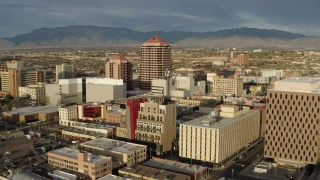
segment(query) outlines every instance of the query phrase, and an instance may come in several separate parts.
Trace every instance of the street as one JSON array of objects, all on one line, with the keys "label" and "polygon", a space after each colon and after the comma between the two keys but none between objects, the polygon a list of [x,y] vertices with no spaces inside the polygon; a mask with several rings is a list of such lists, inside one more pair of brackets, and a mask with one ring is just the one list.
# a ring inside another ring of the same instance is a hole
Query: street
[{"label": "street", "polygon": [[239,179],[239,175],[242,170],[246,167],[248,166],[258,158],[263,156],[263,143],[262,143],[258,145],[250,151],[248,151],[247,155],[243,157],[240,159],[236,160],[236,162],[232,162],[226,167],[222,170],[216,170],[210,171],[210,175],[208,179],[212,179],[214,180],[224,177],[228,179]]}]

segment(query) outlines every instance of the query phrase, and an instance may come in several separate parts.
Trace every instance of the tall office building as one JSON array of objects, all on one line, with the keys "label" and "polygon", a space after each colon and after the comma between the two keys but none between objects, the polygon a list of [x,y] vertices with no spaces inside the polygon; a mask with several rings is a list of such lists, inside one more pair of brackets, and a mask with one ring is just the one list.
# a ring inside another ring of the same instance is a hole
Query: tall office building
[{"label": "tall office building", "polygon": [[121,79],[126,83],[127,90],[131,90],[132,88],[132,63],[127,60],[123,55],[117,55],[110,60],[110,62],[107,62],[105,67],[106,77],[106,78]]},{"label": "tall office building", "polygon": [[172,71],[171,46],[167,42],[157,37],[153,37],[147,41],[142,45],[141,50],[140,76],[140,89],[149,90],[151,90],[151,81],[154,79],[158,79],[164,77],[166,71]]},{"label": "tall office building", "polygon": [[59,65],[56,65],[56,81],[57,83],[59,79],[68,79],[77,77],[75,75],[75,69],[73,65],[63,64]]},{"label": "tall office building", "polygon": [[284,80],[276,81],[273,90],[268,90],[268,99],[266,125],[264,156],[268,158],[273,158],[278,164],[288,164],[299,167],[304,166],[307,164],[315,164],[319,161],[320,155],[320,139],[319,135],[320,129],[320,122],[319,124],[320,116],[319,106],[320,98],[320,78],[290,78]]},{"label": "tall office building", "polygon": [[176,104],[164,104],[153,102],[145,102],[140,104],[140,110],[138,116],[137,122],[137,126],[135,132],[135,139],[141,141],[152,143],[156,145],[156,151],[159,155],[172,150],[174,143],[176,139]]},{"label": "tall office building", "polygon": [[245,54],[240,54],[238,55],[237,56],[237,64],[242,65],[249,65],[249,56]]},{"label": "tall office building", "polygon": [[11,62],[7,62],[7,69],[6,69],[2,72],[1,73],[1,90],[4,91],[10,92],[10,94],[14,97],[18,97],[19,93],[19,86],[25,86],[38,84],[40,82],[45,82],[46,80],[46,76],[45,71],[31,70],[27,70],[23,69],[23,65],[22,62],[16,61],[9,61]]}]

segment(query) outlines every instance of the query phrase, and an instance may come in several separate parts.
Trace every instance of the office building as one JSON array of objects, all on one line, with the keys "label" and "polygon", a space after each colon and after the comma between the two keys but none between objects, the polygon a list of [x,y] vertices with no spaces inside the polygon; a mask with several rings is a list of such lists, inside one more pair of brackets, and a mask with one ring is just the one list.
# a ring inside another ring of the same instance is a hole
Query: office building
[{"label": "office building", "polygon": [[77,105],[74,105],[70,106],[63,106],[59,107],[59,123],[60,125],[69,126],[73,126],[75,122],[73,121],[78,121],[78,116]]},{"label": "office building", "polygon": [[18,97],[19,93],[19,87],[24,86],[30,85],[37,84],[41,82],[45,82],[46,80],[46,76],[45,71],[29,70],[27,70],[23,69],[23,65],[22,62],[16,61],[9,61],[11,62],[7,62],[7,69],[6,69],[2,72],[1,73],[1,90],[3,91],[10,92],[10,94],[14,97]]},{"label": "office building", "polygon": [[165,41],[161,39],[158,37],[153,37],[147,41],[142,45],[141,50],[140,74],[140,89],[147,90],[151,90],[151,81],[154,79],[159,79],[164,77],[165,73],[169,71],[172,72],[172,68],[171,49],[170,45]]},{"label": "office building", "polygon": [[320,95],[320,78],[290,78],[274,82],[274,89],[268,90],[268,99],[266,125],[266,129],[264,155],[267,158],[272,158],[279,164],[287,164],[299,167],[309,164],[317,164],[320,157],[320,141],[319,137],[320,125],[319,121],[320,113],[319,109]]},{"label": "office building", "polygon": [[48,152],[48,162],[49,164],[60,168],[64,168],[73,171],[77,172],[82,173],[89,176],[92,180],[96,180],[98,178],[112,173],[112,159],[111,157],[99,156],[92,154],[93,153],[82,152],[81,151],[68,148],[62,148],[60,149],[59,149]]},{"label": "office building", "polygon": [[243,80],[239,78],[212,78],[212,93],[218,95],[229,95],[242,96],[243,92]]},{"label": "office building", "polygon": [[105,118],[106,114],[106,105],[102,103],[86,103],[84,104],[78,105],[78,118],[82,120],[101,120]]},{"label": "office building", "polygon": [[132,71],[133,73],[132,67],[132,63],[127,60],[123,55],[116,55],[115,57],[111,58],[110,62],[107,62],[105,68],[106,78],[119,79],[124,79],[122,80],[126,83],[127,89],[127,90],[131,90],[133,88],[132,83]]},{"label": "office building", "polygon": [[252,76],[240,76],[241,79],[243,79],[243,83],[246,84],[269,84],[270,82],[270,78],[268,77]]},{"label": "office building", "polygon": [[279,79],[284,77],[284,71],[282,70],[266,69],[262,69],[264,70],[261,70],[261,77],[276,77],[279,81]]},{"label": "office building", "polygon": [[220,107],[222,112],[214,111],[209,115],[203,116],[187,122],[180,124],[179,155],[181,158],[197,160],[198,161],[219,164],[223,163],[232,157],[237,155],[241,149],[247,148],[252,143],[259,139],[260,127],[260,112],[257,110],[251,110],[247,107],[225,105]]},{"label": "office building", "polygon": [[167,96],[180,98],[184,98],[194,96],[200,96],[205,94],[206,88],[206,84],[205,80],[196,80],[196,75],[192,75],[188,74],[190,75],[179,75],[173,76],[169,75],[164,77],[164,78],[152,80],[152,86],[151,90],[153,95],[158,96]]},{"label": "office building", "polygon": [[137,123],[137,127],[135,133],[135,139],[141,141],[148,142],[154,144],[156,148],[155,150],[157,154],[162,154],[165,152],[171,151],[175,142],[176,138],[176,104],[163,104],[155,102],[145,102],[140,104],[140,110],[138,116]]},{"label": "office building", "polygon": [[105,101],[122,98],[126,97],[126,89],[125,85],[122,80],[111,79],[105,78],[76,78],[74,79],[60,79],[57,84],[46,84],[45,89],[46,95],[46,99],[48,104],[65,104],[65,105],[78,103],[80,104],[84,102],[97,102],[104,103]]},{"label": "office building", "polygon": [[236,63],[239,65],[249,65],[249,56],[245,54],[241,54],[237,55],[237,58]]},{"label": "office building", "polygon": [[39,102],[45,103],[45,88],[43,84],[39,84],[37,85],[29,85],[25,87],[19,87],[19,97],[25,97],[29,95],[31,99],[31,100]]},{"label": "office building", "polygon": [[105,138],[101,138],[89,141],[80,144],[80,148],[83,150],[96,154],[105,156],[109,156],[113,157],[114,161],[118,161],[121,165],[125,164],[128,166],[141,163],[145,161],[146,161],[147,155],[147,146],[116,140]]},{"label": "office building", "polygon": [[68,79],[75,78],[76,76],[74,65],[62,64],[60,65],[56,65],[56,82],[60,81],[58,80],[61,79]]}]

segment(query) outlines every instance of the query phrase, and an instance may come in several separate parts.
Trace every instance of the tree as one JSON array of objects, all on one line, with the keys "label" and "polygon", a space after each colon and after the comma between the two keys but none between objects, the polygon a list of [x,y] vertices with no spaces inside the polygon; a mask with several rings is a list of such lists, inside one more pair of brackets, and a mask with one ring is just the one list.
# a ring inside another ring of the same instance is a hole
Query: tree
[{"label": "tree", "polygon": [[4,98],[7,103],[11,102],[14,98],[9,94],[5,95],[5,98]]}]

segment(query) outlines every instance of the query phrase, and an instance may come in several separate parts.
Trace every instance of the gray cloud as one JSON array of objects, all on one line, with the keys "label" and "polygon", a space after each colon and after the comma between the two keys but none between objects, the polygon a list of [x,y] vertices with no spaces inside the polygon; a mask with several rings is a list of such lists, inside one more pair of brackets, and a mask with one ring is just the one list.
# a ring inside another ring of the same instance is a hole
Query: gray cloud
[{"label": "gray cloud", "polygon": [[313,35],[320,35],[320,24],[318,19],[320,12],[317,8],[320,7],[320,1],[316,0],[303,1],[299,0],[222,0],[132,0],[53,0],[0,0],[0,37],[5,37],[12,36],[30,31],[36,28],[45,27],[52,27],[72,25],[92,25],[105,26],[126,27],[131,29],[143,31],[157,30],[210,31],[214,31],[226,28],[253,27],[271,29],[277,29]]}]

